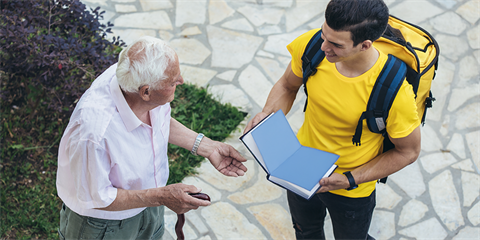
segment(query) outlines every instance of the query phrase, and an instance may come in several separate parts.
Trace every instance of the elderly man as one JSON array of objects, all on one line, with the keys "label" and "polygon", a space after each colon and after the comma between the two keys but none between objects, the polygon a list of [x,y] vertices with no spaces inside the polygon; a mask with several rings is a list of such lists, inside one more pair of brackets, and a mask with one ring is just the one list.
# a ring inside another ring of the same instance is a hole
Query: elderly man
[{"label": "elderly man", "polygon": [[194,154],[206,157],[216,169],[226,176],[242,176],[247,169],[241,162],[247,161],[234,149],[226,144],[212,140],[187,128],[170,116],[171,109],[169,103],[173,100],[176,86],[184,82],[180,73],[178,57],[175,52],[160,39],[143,37],[121,52],[118,63],[109,68],[95,80],[79,101],[73,113],[60,143],[58,162],[57,185],[58,194],[64,203],[60,213],[60,225],[59,234],[61,239],[117,239],[121,238],[134,239],[159,239],[163,235],[164,229],[163,219],[164,205],[179,214],[203,206],[208,206],[210,202],[197,199],[188,194],[201,191],[194,186],[182,184],[166,185],[169,173],[167,154],[167,144],[171,143],[190,150]]}]

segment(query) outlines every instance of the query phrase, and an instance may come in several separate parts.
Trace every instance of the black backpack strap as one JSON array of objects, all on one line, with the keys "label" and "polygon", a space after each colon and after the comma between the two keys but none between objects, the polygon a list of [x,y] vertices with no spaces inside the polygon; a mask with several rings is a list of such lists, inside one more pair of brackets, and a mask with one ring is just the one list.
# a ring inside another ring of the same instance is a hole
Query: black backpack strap
[{"label": "black backpack strap", "polygon": [[386,121],[389,111],[397,93],[403,82],[406,76],[407,68],[405,63],[392,55],[389,54],[386,62],[381,72],[378,77],[370,95],[366,111],[362,113],[357,125],[355,133],[352,139],[353,144],[357,146],[361,146],[362,124],[363,120],[366,119],[369,130],[375,133],[386,133]]},{"label": "black backpack strap", "polygon": [[306,85],[308,78],[316,73],[316,68],[325,57],[325,53],[321,50],[321,46],[323,42],[323,40],[321,37],[322,30],[319,30],[310,40],[306,47],[301,59],[302,61],[303,80],[304,90],[307,98],[305,104],[304,109],[304,113],[308,103],[308,94]]}]

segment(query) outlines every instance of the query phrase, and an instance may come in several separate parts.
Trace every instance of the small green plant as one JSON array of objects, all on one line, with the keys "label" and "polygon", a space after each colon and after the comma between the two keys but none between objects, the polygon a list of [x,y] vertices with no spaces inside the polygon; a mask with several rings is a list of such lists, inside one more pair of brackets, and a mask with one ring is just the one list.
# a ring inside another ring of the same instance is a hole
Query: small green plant
[{"label": "small green plant", "polygon": [[[246,113],[242,112],[228,104],[224,105],[213,99],[211,95],[207,93],[206,89],[200,89],[190,84],[184,84],[177,87],[174,100],[171,104],[172,108],[172,116],[187,127],[197,132],[201,132],[210,138],[217,141],[222,141],[229,136],[231,132],[235,130],[239,124],[245,117]],[[177,183],[182,181],[184,177],[195,173],[195,168],[199,166],[204,159],[203,157],[191,155],[190,151],[171,144],[169,144],[168,152],[169,156],[170,177],[167,184]]]}]

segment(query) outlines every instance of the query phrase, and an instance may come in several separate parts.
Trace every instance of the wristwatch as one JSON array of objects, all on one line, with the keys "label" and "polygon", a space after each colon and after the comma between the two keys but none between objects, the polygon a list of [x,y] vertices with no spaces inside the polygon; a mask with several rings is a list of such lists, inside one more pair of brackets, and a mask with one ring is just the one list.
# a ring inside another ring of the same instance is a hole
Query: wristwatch
[{"label": "wristwatch", "polygon": [[343,173],[347,178],[349,182],[350,186],[351,187],[347,188],[345,189],[349,191],[355,189],[359,186],[355,183],[355,181],[350,171],[348,171]]}]

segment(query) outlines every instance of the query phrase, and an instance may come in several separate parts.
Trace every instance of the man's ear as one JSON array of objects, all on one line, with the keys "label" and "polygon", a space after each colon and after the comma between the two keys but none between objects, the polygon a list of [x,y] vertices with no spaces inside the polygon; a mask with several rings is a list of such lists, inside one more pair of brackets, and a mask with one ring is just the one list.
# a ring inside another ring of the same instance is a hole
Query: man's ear
[{"label": "man's ear", "polygon": [[141,87],[139,91],[139,94],[141,98],[145,101],[149,101],[151,96],[150,93],[151,95],[150,87],[148,85],[144,85],[146,86]]},{"label": "man's ear", "polygon": [[365,51],[371,48],[373,44],[371,40],[365,40],[365,41],[361,43],[361,50],[364,51]]}]

